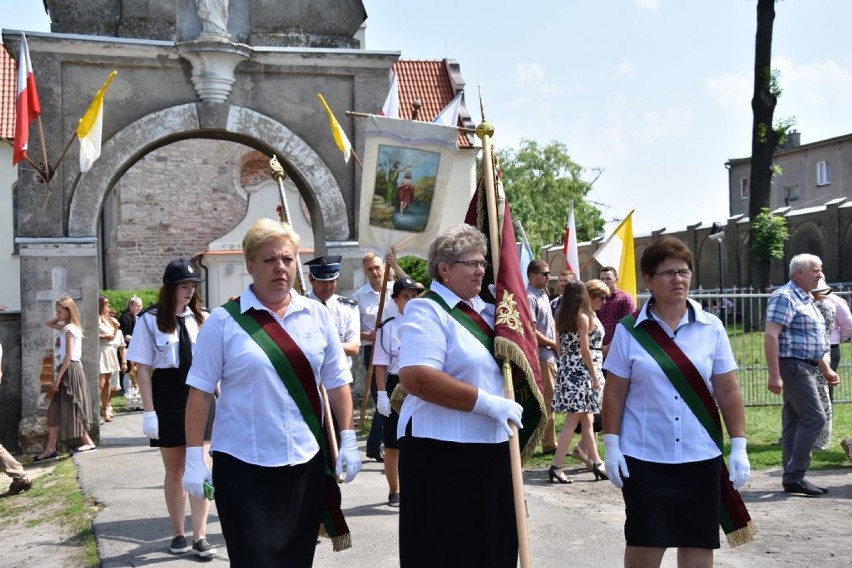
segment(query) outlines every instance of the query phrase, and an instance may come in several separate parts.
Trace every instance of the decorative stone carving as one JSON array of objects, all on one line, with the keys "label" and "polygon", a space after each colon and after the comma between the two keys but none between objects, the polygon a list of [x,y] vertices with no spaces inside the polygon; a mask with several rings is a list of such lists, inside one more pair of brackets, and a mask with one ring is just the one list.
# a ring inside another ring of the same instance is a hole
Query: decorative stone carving
[{"label": "decorative stone carving", "polygon": [[191,79],[199,99],[206,102],[223,103],[227,101],[235,81],[234,70],[239,63],[249,58],[252,50],[248,45],[234,43],[225,37],[204,34],[197,40],[179,44],[178,49],[179,56],[191,62],[193,69]]}]

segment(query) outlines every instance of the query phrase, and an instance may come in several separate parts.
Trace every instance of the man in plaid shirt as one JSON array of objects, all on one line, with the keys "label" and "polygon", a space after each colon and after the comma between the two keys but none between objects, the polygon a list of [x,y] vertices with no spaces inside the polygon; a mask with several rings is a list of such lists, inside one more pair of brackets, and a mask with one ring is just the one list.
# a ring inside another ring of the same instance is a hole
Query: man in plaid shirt
[{"label": "man in plaid shirt", "polygon": [[811,454],[817,437],[824,427],[826,419],[817,386],[817,373],[821,373],[829,384],[839,384],[839,377],[830,367],[827,355],[829,351],[824,320],[814,303],[811,293],[823,276],[821,258],[808,254],[801,254],[793,257],[790,264],[790,281],[773,293],[768,302],[764,340],[768,371],[768,389],[775,394],[783,394],[782,427],[782,454],[783,468],[782,485],[785,492],[816,496],[826,493],[827,489],[815,486],[804,478],[811,461]]},{"label": "man in plaid shirt", "polygon": [[602,267],[599,273],[600,280],[604,282],[610,290],[610,294],[606,301],[596,313],[604,328],[605,333],[602,345],[602,353],[604,358],[606,357],[618,323],[623,317],[636,311],[637,306],[633,297],[618,288],[617,284],[618,280],[617,270],[613,266]]}]

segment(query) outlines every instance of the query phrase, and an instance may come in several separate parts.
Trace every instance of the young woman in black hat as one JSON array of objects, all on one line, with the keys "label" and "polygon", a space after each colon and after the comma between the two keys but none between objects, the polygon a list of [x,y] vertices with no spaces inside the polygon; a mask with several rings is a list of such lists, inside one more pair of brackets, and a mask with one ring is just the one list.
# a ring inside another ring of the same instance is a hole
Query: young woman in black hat
[{"label": "young woman in black hat", "polygon": [[[193,545],[189,544],[184,535],[185,504],[187,496],[182,487],[182,479],[186,460],[185,411],[189,388],[186,384],[196,337],[205,317],[196,285],[202,281],[186,259],[172,260],[167,266],[156,305],[140,315],[126,359],[137,363],[137,381],[143,404],[143,432],[150,440],[151,447],[159,447],[165,469],[164,490],[173,536],[169,550],[176,555],[194,550],[198,556],[207,557],[217,552],[206,540],[206,529],[209,501],[189,496],[192,517]],[[205,435],[205,446],[209,446],[215,409],[210,408]]]}]

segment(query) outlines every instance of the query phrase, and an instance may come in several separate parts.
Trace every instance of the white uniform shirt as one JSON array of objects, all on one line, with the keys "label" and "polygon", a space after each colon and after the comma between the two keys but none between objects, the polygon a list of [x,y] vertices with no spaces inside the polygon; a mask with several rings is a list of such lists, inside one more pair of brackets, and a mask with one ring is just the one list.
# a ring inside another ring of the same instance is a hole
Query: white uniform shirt
[{"label": "white uniform shirt", "polygon": [[[268,467],[307,463],[321,449],[292,397],[264,351],[221,306],[211,313],[199,335],[198,344],[186,383],[210,394],[215,390],[217,383],[221,385],[212,437],[211,450],[223,452],[247,463]],[[333,326],[328,309],[318,302],[291,292],[290,302],[282,318],[263,306],[249,287],[240,297],[240,309],[243,313],[252,308],[269,312],[303,351],[311,366],[318,392],[320,381],[329,391],[351,383],[352,377],[341,345]]]},{"label": "white uniform shirt", "polygon": [[384,319],[385,323],[377,332],[373,358],[374,365],[382,365],[387,367],[386,372],[388,374],[398,375],[400,367],[399,360],[400,347],[399,332],[399,328],[402,316],[398,315],[390,319]]},{"label": "white uniform shirt", "polygon": [[[360,323],[361,331],[367,332],[375,330],[378,310],[378,306],[380,294],[372,288],[369,282],[353,293],[353,298],[358,304],[358,309],[360,313]],[[392,283],[389,282],[385,290],[384,301],[384,306],[382,314],[382,321],[397,314],[396,306],[391,298],[392,287]],[[372,345],[372,342],[364,340],[361,345]]]},{"label": "white uniform shirt", "polygon": [[[399,332],[400,352],[400,368],[424,365],[444,372],[461,381],[482,389],[491,394],[503,397],[503,381],[501,372],[493,356],[478,340],[435,301],[423,298],[410,300],[406,305]],[[456,442],[481,443],[498,443],[508,441],[508,436],[503,428],[496,420],[482,414],[448,408],[428,402],[409,394],[401,409],[397,437],[404,437],[408,421],[412,419],[412,435],[416,437]],[[493,329],[495,313],[493,305],[485,303],[476,296],[469,304]],[[462,299],[440,283],[433,281],[430,290],[442,297],[451,309]]]},{"label": "white uniform shirt", "polygon": [[[603,367],[610,373],[608,381],[628,379],[630,383],[621,423],[620,444],[623,453],[640,460],[659,463],[676,464],[706,460],[719,456],[721,452],[657,363],[623,326],[618,324]],[[656,320],[694,365],[713,395],[713,376],[736,370],[737,366],[725,329],[719,319],[704,312],[699,304],[688,298],[688,310],[673,333],[666,323],[647,312],[651,301],[642,306],[636,325],[647,319]]]},{"label": "white uniform shirt", "polygon": [[[334,325],[341,343],[360,342],[360,316],[358,308],[355,301],[333,294],[324,304],[328,309],[331,314]],[[308,295],[308,297],[323,304],[312,291]],[[347,355],[347,360],[351,368],[353,358]]]},{"label": "white uniform shirt", "polygon": [[[179,368],[179,324],[171,334],[164,333],[157,328],[156,313],[146,312],[140,315],[134,330],[133,340],[128,348],[126,355],[127,360],[152,367],[154,369]],[[199,327],[191,310],[187,307],[181,317],[185,317],[185,325],[192,343],[193,355],[195,351],[196,340],[199,333]]]}]

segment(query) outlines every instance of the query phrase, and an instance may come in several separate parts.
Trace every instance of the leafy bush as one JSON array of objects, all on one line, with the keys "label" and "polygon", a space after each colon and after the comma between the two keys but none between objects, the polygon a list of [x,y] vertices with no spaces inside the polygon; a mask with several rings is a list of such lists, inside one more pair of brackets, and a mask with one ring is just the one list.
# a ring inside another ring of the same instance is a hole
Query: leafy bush
[{"label": "leafy bush", "polygon": [[159,289],[152,289],[122,290],[101,290],[99,294],[108,298],[111,306],[115,311],[117,316],[124,311],[131,296],[135,295],[140,297],[143,303],[143,307],[146,308],[156,303],[158,293]]}]

